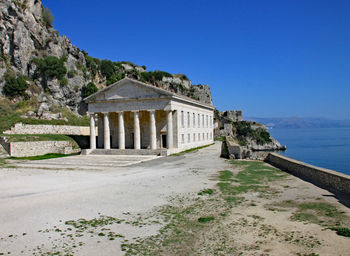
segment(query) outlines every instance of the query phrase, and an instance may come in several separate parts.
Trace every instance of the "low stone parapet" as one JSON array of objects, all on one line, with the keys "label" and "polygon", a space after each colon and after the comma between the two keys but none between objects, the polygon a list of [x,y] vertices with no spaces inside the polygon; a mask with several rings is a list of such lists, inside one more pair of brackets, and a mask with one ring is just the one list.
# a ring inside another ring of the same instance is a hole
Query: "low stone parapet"
[{"label": "low stone parapet", "polygon": [[71,141],[32,141],[28,142],[8,142],[9,151],[9,155],[13,157],[25,157],[32,156],[43,155],[51,153],[64,154],[69,154],[76,153],[80,152],[80,149],[76,147],[75,143]]},{"label": "low stone parapet", "polygon": [[269,153],[264,161],[278,168],[286,171],[296,176],[313,183],[318,186],[326,189],[332,191],[340,192],[345,194],[350,195],[350,176],[331,170],[315,166],[283,156],[279,154],[275,153]]}]

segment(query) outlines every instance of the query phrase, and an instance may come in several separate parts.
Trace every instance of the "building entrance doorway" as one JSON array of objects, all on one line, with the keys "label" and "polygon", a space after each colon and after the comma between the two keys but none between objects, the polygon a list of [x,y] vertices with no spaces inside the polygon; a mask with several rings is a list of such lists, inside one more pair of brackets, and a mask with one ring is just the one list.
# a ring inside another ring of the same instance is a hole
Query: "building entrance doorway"
[{"label": "building entrance doorway", "polygon": [[166,136],[167,138],[166,134],[163,134],[161,135],[162,139],[162,148],[167,148],[167,140]]}]

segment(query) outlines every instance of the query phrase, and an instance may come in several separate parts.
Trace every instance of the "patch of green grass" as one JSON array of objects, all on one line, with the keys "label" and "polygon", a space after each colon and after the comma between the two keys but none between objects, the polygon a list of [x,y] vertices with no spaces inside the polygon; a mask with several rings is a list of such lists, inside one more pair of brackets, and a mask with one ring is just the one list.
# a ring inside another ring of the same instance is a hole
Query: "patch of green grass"
[{"label": "patch of green grass", "polygon": [[202,217],[198,218],[198,222],[203,223],[209,222],[214,220],[215,218],[212,216],[208,216],[206,217]]},{"label": "patch of green grass", "polygon": [[216,137],[215,136],[214,141],[224,141],[225,140],[225,136],[221,136],[220,137]]},{"label": "patch of green grass", "polygon": [[198,191],[198,195],[203,195],[207,194],[210,195],[214,193],[216,191],[213,189],[205,189],[203,190],[199,192]]},{"label": "patch of green grass", "polygon": [[331,229],[335,231],[336,231],[337,234],[341,236],[350,237],[350,228],[342,227],[332,227]]},{"label": "patch of green grass", "polygon": [[210,144],[194,148],[189,149],[178,153],[173,154],[170,156],[179,156],[183,154],[192,152],[208,147],[214,144],[213,142],[212,144]]},{"label": "patch of green grass", "polygon": [[233,174],[232,172],[227,170],[222,170],[224,171],[220,171],[219,174],[219,180],[222,181],[232,181]]},{"label": "patch of green grass", "polygon": [[219,177],[217,178],[221,181],[217,185],[222,193],[225,195],[234,195],[241,194],[249,192],[260,192],[261,194],[272,193],[269,188],[266,184],[272,181],[281,179],[286,177],[288,175],[275,168],[267,166],[263,162],[253,161],[231,161],[232,165],[240,166],[242,169],[235,177],[231,171],[225,170],[219,172]]},{"label": "patch of green grass", "polygon": [[41,160],[55,158],[65,157],[74,155],[78,155],[76,154],[62,154],[51,153],[47,154],[38,156],[22,157],[9,157],[6,159],[19,160]]}]

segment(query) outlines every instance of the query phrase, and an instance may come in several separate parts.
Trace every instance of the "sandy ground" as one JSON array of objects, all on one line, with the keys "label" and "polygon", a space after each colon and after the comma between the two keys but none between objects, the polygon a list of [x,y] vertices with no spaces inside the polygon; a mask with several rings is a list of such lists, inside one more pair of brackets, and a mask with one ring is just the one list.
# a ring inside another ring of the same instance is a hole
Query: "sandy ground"
[{"label": "sandy ground", "polygon": [[[0,255],[40,255],[64,248],[72,247],[73,240],[58,231],[66,228],[64,223],[69,220],[90,219],[106,216],[127,220],[129,215],[138,216],[145,215],[154,208],[169,203],[169,198],[179,195],[195,195],[202,189],[215,186],[217,182],[213,177],[221,170],[233,168],[226,160],[219,158],[220,143],[195,152],[183,155],[150,159],[127,159],[116,156],[80,156],[18,163],[18,168],[0,168]],[[294,230],[298,233],[316,237],[322,244],[316,251],[321,255],[350,255],[350,239],[336,235],[334,231],[326,230],[315,224],[305,224],[288,220],[290,212],[279,212],[266,210],[265,204],[272,202],[267,199],[256,199],[252,193],[251,199],[257,203],[255,207],[238,206],[223,225],[228,225],[243,217],[252,223],[255,219],[247,216],[260,216],[264,225],[274,227],[281,233]],[[109,240],[91,233],[80,238],[78,243],[68,250],[75,255],[123,255],[121,248],[121,239]],[[288,189],[279,197],[284,200],[300,198],[321,198],[336,205],[350,216],[350,210],[339,203],[329,192],[290,176],[286,182]],[[111,224],[113,232],[124,235],[124,240],[156,234],[160,228],[160,224],[140,226],[124,223],[116,225]],[[260,248],[267,255],[296,255],[298,245],[291,244],[290,247],[272,238]],[[248,225],[237,229],[232,239],[248,244],[257,235],[255,226]],[[245,255],[261,255],[254,251]]]}]

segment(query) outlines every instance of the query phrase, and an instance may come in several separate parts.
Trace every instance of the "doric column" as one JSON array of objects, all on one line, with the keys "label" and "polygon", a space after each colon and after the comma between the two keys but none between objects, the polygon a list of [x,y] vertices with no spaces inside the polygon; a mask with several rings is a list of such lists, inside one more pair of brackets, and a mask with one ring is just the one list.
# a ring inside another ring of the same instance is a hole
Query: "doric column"
[{"label": "doric column", "polygon": [[150,115],[150,143],[151,149],[155,149],[157,148],[156,139],[156,123],[155,114],[155,110],[151,110],[149,111]]},{"label": "doric column", "polygon": [[134,149],[139,149],[141,148],[140,133],[140,124],[139,115],[139,111],[134,111]]},{"label": "doric column", "polygon": [[95,123],[95,115],[94,113],[90,113],[90,149],[96,149],[96,140]]},{"label": "doric column", "polygon": [[110,135],[109,118],[109,113],[103,113],[104,117],[104,149],[110,149]]},{"label": "doric column", "polygon": [[122,112],[118,112],[118,133],[119,149],[125,149],[125,136],[124,119],[124,113]]},{"label": "doric column", "polygon": [[173,124],[172,111],[167,111],[167,148],[169,149],[173,148]]}]

